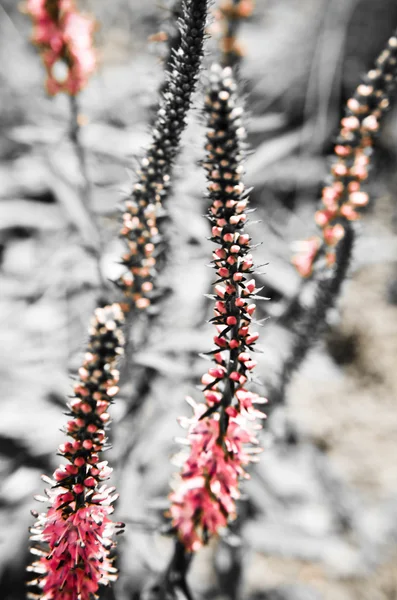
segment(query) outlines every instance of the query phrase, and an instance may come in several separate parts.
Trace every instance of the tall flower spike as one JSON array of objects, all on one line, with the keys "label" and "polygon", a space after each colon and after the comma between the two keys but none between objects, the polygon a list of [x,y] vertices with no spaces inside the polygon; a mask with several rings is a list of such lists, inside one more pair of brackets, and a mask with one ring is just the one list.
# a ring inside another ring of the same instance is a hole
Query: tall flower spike
[{"label": "tall flower spike", "polygon": [[265,415],[253,406],[266,401],[245,387],[256,364],[251,354],[259,335],[250,330],[252,318],[256,308],[253,300],[258,291],[253,276],[253,260],[250,250],[250,236],[243,231],[247,216],[248,197],[241,179],[244,170],[242,165],[245,131],[241,121],[242,108],[237,105],[237,91],[231,68],[212,67],[205,109],[208,116],[208,126],[205,168],[207,172],[209,197],[212,203],[207,214],[212,226],[212,241],[218,246],[213,255],[213,265],[218,277],[214,284],[215,315],[212,320],[217,330],[214,340],[213,365],[202,378],[204,402],[198,404],[188,399],[194,410],[194,417],[180,421],[188,430],[187,438],[190,450],[184,461],[176,486],[170,496],[171,504],[169,512],[180,541],[188,551],[196,551],[214,534],[236,517],[236,501],[239,496],[239,479],[246,476],[245,468],[258,450],[255,431],[261,428],[255,421]]},{"label": "tall flower spike", "polygon": [[31,552],[40,558],[28,569],[38,575],[37,579],[29,584],[41,589],[40,596],[29,596],[46,600],[93,600],[100,584],[105,585],[116,578],[117,573],[108,554],[114,543],[111,538],[116,528],[123,525],[112,523],[109,517],[113,510],[112,504],[116,498],[115,489],[104,484],[112,472],[105,461],[99,460],[106,441],[105,428],[110,419],[108,409],[116,393],[119,374],[115,367],[119,356],[123,354],[124,339],[121,329],[124,319],[120,306],[115,304],[96,309],[89,332],[90,337],[83,364],[79,371],[79,380],[74,387],[75,396],[69,406],[71,419],[67,423],[66,432],[73,440],[62,444],[57,452],[67,460],[53,473],[53,480],[44,479],[52,485],[46,492],[48,498],[38,497],[42,501],[48,501],[50,506],[47,512],[37,515],[37,521],[31,530],[33,545]]},{"label": "tall flower spike", "polygon": [[203,43],[207,12],[207,0],[184,0],[180,22],[181,37],[178,48],[174,50],[167,70],[167,81],[162,96],[152,132],[152,141],[140,165],[137,182],[134,186],[131,198],[126,201],[123,217],[123,226],[120,233],[127,243],[127,251],[121,259],[128,270],[117,282],[133,306],[139,309],[143,309],[149,306],[153,288],[153,282],[156,272],[156,254],[158,250],[159,237],[157,219],[170,185],[173,164],[179,149],[181,136],[186,124],[186,117],[196,83],[203,52]]},{"label": "tall flower spike", "polygon": [[92,39],[95,23],[91,18],[78,12],[73,0],[26,0],[26,12],[31,16],[34,25],[32,40],[39,48],[47,74],[46,86],[49,94],[54,95],[60,92],[65,92],[75,96],[86,85],[89,78],[96,68],[97,58]]},{"label": "tall flower spike", "polygon": [[368,171],[375,138],[378,132],[383,115],[389,108],[397,77],[397,36],[393,35],[388,41],[386,47],[375,61],[375,68],[369,71],[357,88],[353,97],[348,100],[344,116],[341,121],[340,131],[335,145],[330,184],[325,186],[322,191],[322,205],[315,215],[316,224],[321,228],[322,238],[311,238],[301,244],[301,252],[293,258],[293,262],[302,277],[309,277],[312,273],[314,265],[318,257],[325,253],[327,264],[332,265],[335,261],[335,247],[345,234],[344,220],[353,221],[359,218],[359,209],[368,204],[369,196],[361,187],[368,177]]}]

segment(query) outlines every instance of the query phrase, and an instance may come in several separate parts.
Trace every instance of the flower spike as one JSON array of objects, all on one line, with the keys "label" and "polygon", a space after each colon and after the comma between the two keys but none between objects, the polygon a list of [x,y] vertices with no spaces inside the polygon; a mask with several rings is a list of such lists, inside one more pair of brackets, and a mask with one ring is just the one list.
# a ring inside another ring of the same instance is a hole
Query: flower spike
[{"label": "flower spike", "polygon": [[389,39],[385,48],[375,62],[375,67],[369,71],[357,88],[353,97],[348,100],[343,118],[340,124],[340,131],[334,149],[333,163],[331,169],[331,183],[322,189],[322,205],[315,215],[315,222],[321,230],[321,237],[310,238],[300,253],[293,258],[293,263],[302,277],[306,278],[312,275],[314,264],[321,254],[325,254],[327,266],[333,266],[336,256],[335,247],[345,234],[344,222],[357,220],[360,215],[360,209],[368,204],[370,196],[360,187],[367,179],[374,144],[383,116],[390,106],[390,100],[395,88],[397,73],[397,34]]},{"label": "flower spike", "polygon": [[189,454],[185,458],[175,489],[170,495],[171,504],[169,514],[180,541],[188,551],[196,551],[212,536],[236,517],[236,501],[239,497],[239,479],[247,476],[244,468],[254,460],[254,453],[247,445],[257,446],[256,431],[261,428],[255,421],[266,416],[253,406],[266,400],[245,388],[257,363],[251,355],[259,335],[251,330],[251,322],[256,307],[252,299],[258,292],[253,274],[253,260],[250,250],[251,237],[243,231],[247,216],[248,198],[241,180],[244,169],[242,165],[245,130],[241,121],[242,108],[237,104],[237,89],[231,69],[214,65],[210,74],[210,83],[205,105],[208,121],[205,168],[207,172],[209,198],[212,203],[207,214],[212,226],[212,240],[217,246],[213,255],[213,266],[217,275],[214,285],[215,301],[213,322],[217,331],[214,339],[213,364],[202,378],[204,401],[198,404],[188,398],[195,415],[190,419],[181,419],[181,424],[188,429]]},{"label": "flower spike", "polygon": [[66,431],[72,440],[60,445],[58,452],[67,462],[56,469],[52,480],[46,479],[52,487],[46,491],[48,498],[37,498],[50,503],[48,511],[37,516],[37,520],[31,531],[34,544],[31,551],[40,558],[28,569],[37,574],[37,579],[29,584],[41,588],[41,600],[93,600],[100,585],[105,585],[116,579],[117,573],[109,556],[110,549],[115,545],[112,539],[115,529],[123,524],[113,523],[109,517],[113,510],[112,504],[117,497],[114,488],[104,485],[112,471],[106,461],[100,461],[100,455],[106,442],[105,429],[110,419],[108,408],[118,390],[118,372],[115,367],[119,356],[123,354],[124,339],[121,327],[124,321],[124,316],[118,303],[96,309],[92,322],[89,341],[83,364],[79,371],[79,380],[74,387],[75,396],[69,404],[71,419],[67,422]]},{"label": "flower spike", "polygon": [[95,26],[93,19],[78,12],[73,0],[26,0],[26,12],[31,16],[34,26],[32,40],[39,48],[44,65],[47,71],[47,90],[50,95],[54,95],[60,92],[67,92],[74,97],[86,85],[97,64],[97,56],[93,46],[92,38]]},{"label": "flower spike", "polygon": [[167,78],[152,132],[152,142],[141,162],[138,172],[138,180],[134,186],[130,199],[126,200],[121,236],[126,241],[127,250],[122,259],[127,270],[117,282],[133,306],[139,309],[145,309],[150,305],[156,266],[156,257],[160,240],[157,221],[163,202],[167,195],[171,180],[173,164],[179,149],[181,136],[186,124],[186,116],[191,104],[192,95],[195,88],[203,53],[204,32],[207,14],[207,0],[184,0],[182,8],[182,16],[179,23],[181,36],[178,48],[173,50],[167,73]]}]

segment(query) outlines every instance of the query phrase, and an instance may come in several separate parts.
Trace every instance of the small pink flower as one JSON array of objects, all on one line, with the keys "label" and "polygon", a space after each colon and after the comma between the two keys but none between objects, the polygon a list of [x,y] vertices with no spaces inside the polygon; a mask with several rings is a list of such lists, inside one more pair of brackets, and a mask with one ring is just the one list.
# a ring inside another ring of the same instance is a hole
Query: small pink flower
[{"label": "small pink flower", "polygon": [[316,236],[299,243],[302,250],[292,258],[292,262],[295,267],[301,276],[305,278],[311,276],[313,269],[314,262],[321,246],[321,240]]},{"label": "small pink flower", "polygon": [[345,230],[343,226],[338,222],[336,225],[324,228],[323,233],[324,239],[326,244],[331,246],[335,245],[343,238],[345,234]]},{"label": "small pink flower", "polygon": [[34,17],[37,18],[41,18],[46,16],[47,14],[45,6],[46,2],[46,0],[27,0],[26,8],[29,13]]}]

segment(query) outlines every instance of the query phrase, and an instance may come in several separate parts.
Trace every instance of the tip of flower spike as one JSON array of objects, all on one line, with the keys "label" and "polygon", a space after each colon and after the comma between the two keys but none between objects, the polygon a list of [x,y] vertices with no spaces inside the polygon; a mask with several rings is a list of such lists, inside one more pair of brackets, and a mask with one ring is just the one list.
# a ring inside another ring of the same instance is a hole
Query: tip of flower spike
[{"label": "tip of flower spike", "polygon": [[[62,3],[62,14],[57,11],[53,12],[45,0],[28,0],[26,7],[33,20],[34,27],[32,40],[39,48],[47,73],[46,87],[49,94],[54,95],[60,92],[65,92],[71,95],[75,95],[86,85],[89,77],[95,69],[97,64],[97,56],[92,44],[92,37],[95,26],[94,21],[88,17],[78,13],[73,3]],[[59,73],[59,66],[63,69]]]}]

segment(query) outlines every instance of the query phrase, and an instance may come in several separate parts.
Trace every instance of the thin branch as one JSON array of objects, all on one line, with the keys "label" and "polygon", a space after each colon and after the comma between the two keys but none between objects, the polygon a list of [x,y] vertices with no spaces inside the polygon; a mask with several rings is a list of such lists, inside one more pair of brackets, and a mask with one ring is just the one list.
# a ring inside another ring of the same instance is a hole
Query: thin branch
[{"label": "thin branch", "polygon": [[86,152],[81,141],[81,128],[79,122],[79,105],[76,95],[69,95],[71,113],[69,137],[74,147],[80,170],[82,180],[82,184],[79,188],[79,192],[82,204],[89,215],[92,223],[97,233],[98,247],[91,246],[90,250],[94,256],[99,283],[104,297],[100,301],[106,301],[106,294],[110,287],[103,276],[101,265],[102,251],[103,245],[101,232],[97,224],[96,217],[94,213],[93,205],[92,186],[88,174]]}]

